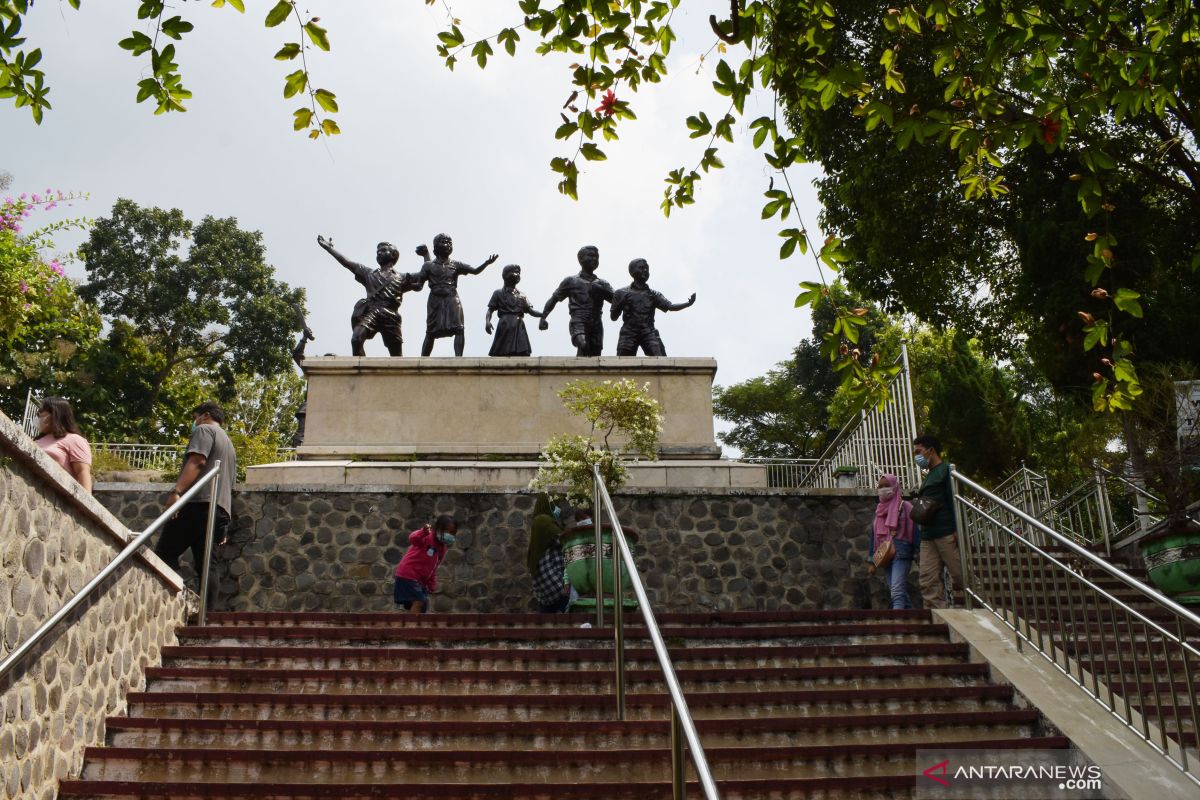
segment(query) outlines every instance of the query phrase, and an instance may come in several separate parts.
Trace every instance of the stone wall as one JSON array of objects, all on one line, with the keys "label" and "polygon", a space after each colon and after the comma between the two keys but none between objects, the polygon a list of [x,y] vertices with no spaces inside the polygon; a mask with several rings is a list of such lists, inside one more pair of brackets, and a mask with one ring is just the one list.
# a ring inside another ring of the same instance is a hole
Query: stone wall
[{"label": "stone wall", "polygon": [[[229,544],[219,549],[213,571],[218,594],[214,608],[229,610],[391,610],[392,571],[406,548],[408,533],[439,513],[453,513],[459,521],[459,536],[439,573],[440,593],[433,601],[435,611],[525,611],[533,608],[530,580],[525,564],[529,518],[535,495],[524,491],[486,491],[445,493],[401,493],[387,487],[241,487],[235,493]],[[866,577],[867,531],[876,499],[853,491],[830,490],[821,494],[800,495],[768,490],[748,490],[721,494],[677,491],[631,493],[614,498],[621,523],[642,533],[636,560],[656,610],[846,608],[885,607],[883,580]],[[138,487],[114,484],[99,487],[96,496],[132,529],[143,528],[161,509],[169,484]],[[184,556],[185,578],[195,583]]]},{"label": "stone wall", "polygon": [[[184,622],[186,596],[178,577],[151,554],[136,558],[72,618],[64,621],[0,682],[0,799],[52,800],[59,780],[79,774],[84,746],[103,743],[105,717],[123,712],[125,693],[144,688],[144,667],[159,662],[161,647],[175,642],[175,628]],[[32,443],[9,418],[0,413],[0,643],[0,658],[8,655],[116,555],[127,541],[128,531]]]}]

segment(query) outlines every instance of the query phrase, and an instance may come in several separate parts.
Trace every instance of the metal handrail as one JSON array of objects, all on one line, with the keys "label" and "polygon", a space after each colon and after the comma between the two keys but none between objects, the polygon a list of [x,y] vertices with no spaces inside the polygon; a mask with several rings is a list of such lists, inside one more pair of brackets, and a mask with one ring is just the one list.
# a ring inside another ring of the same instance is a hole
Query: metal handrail
[{"label": "metal handrail", "polygon": [[600,548],[601,502],[611,524],[614,548],[619,550],[620,558],[614,552],[614,628],[616,659],[618,718],[624,720],[624,642],[621,581],[622,577],[622,561],[627,570],[671,700],[671,737],[673,798],[683,800],[685,793],[684,787],[683,744],[685,739],[699,781],[707,800],[720,800],[719,794],[685,698],[635,564],[632,553],[618,519],[609,493],[597,465],[593,465],[594,487],[597,504],[594,514],[597,541],[596,556],[596,575],[598,619],[602,622],[603,594],[600,566],[602,553]]},{"label": "metal handrail", "polygon": [[821,454],[813,466],[804,471],[797,483],[798,487],[832,486],[837,466],[850,465],[858,467],[858,479],[869,478],[872,486],[876,476],[886,471],[894,471],[905,486],[917,482],[920,472],[913,459],[911,444],[917,434],[911,382],[911,371],[906,343],[902,342],[900,354],[892,365],[899,365],[900,370],[887,385],[890,395],[884,406],[868,410],[865,403],[841,429]]},{"label": "metal handrail", "polygon": [[205,556],[202,568],[200,609],[199,614],[200,624],[204,624],[207,600],[208,563],[215,516],[216,499],[219,487],[219,474],[220,460],[214,460],[212,468],[189,488],[172,507],[167,508],[148,528],[136,537],[105,567],[0,663],[0,682],[4,679],[28,653],[34,649],[56,626],[80,605],[106,580],[138,551],[154,533],[172,517],[206,485],[212,482],[212,491],[209,501],[209,511],[205,541]]},{"label": "metal handrail", "polygon": [[[1187,639],[1200,631],[1200,616],[1106,562],[1072,540],[966,477],[950,466],[955,488],[954,507],[964,569],[964,585],[969,608],[973,598],[1013,630],[1018,650],[1027,642],[1085,692],[1199,785],[1200,779],[1188,766],[1189,744],[1183,734],[1187,723],[1200,731],[1200,711],[1192,666],[1200,660],[1200,650]],[[1046,552],[1047,544],[1064,547],[1070,558],[1082,561],[1135,593],[1135,600],[1121,600],[1062,557]],[[1143,602],[1170,614],[1167,621],[1157,621],[1131,604]],[[1145,645],[1145,659],[1154,665],[1149,676],[1150,692],[1143,688],[1140,643]],[[980,545],[1004,548],[1003,559],[975,552],[977,538]],[[1037,590],[1033,556],[1050,569]],[[1129,683],[1141,698],[1140,725],[1135,719]],[[1173,673],[1181,666],[1186,698],[1181,702]],[[1150,729],[1148,704],[1158,718],[1157,743]],[[1111,670],[1108,641],[1115,640],[1116,668]],[[1166,723],[1174,720],[1177,742],[1171,742]],[[1163,698],[1158,679],[1165,672],[1168,687]],[[1083,637],[1073,638],[1079,619],[1082,614]],[[1131,650],[1131,667],[1125,663],[1124,649]],[[978,500],[971,499],[959,487],[967,487]],[[1139,628],[1144,641],[1139,643],[1133,632]],[[1015,579],[1013,543],[1017,546]],[[1172,660],[1172,647],[1182,665]],[[1177,747],[1178,760],[1172,754],[1172,743]],[[973,514],[981,521],[972,526]],[[1092,641],[1097,640],[1098,659]],[[979,575],[969,568],[977,565]]]}]

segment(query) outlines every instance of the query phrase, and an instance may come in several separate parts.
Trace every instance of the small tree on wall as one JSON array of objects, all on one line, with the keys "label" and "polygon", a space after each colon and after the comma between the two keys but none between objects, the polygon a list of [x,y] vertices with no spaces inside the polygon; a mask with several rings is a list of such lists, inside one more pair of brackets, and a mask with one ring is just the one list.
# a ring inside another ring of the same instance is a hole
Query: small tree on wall
[{"label": "small tree on wall", "polygon": [[621,455],[657,460],[657,443],[662,421],[661,406],[649,393],[647,384],[639,388],[633,380],[599,381],[576,380],[569,383],[558,393],[568,410],[589,422],[592,427],[587,435],[560,434],[552,437],[543,450],[538,473],[531,483],[531,488],[549,490],[564,488],[571,502],[587,505],[592,501],[593,466],[597,464],[608,488],[614,491],[626,483],[629,474],[621,459]]}]

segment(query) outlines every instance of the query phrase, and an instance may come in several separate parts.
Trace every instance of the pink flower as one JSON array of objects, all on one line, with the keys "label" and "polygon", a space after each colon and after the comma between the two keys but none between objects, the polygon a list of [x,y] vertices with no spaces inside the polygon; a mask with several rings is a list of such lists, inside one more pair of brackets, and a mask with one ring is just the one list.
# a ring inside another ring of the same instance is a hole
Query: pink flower
[{"label": "pink flower", "polygon": [[26,302],[23,306],[23,311],[28,311],[32,308],[31,304],[27,303]]},{"label": "pink flower", "polygon": [[22,293],[28,293],[28,286],[24,280],[19,280],[19,288]]},{"label": "pink flower", "polygon": [[48,265],[50,269],[60,277],[65,277],[65,268],[54,258]]}]

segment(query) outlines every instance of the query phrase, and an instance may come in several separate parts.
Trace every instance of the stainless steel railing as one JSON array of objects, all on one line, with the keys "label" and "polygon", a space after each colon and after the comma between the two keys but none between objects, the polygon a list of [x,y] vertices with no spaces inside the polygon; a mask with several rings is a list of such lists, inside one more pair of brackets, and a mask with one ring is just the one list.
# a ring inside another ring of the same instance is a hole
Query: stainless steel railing
[{"label": "stainless steel railing", "polygon": [[1069,537],[976,483],[951,467],[967,604],[979,603],[1013,631],[1018,649],[1030,646],[1200,786],[1200,762],[1195,749],[1200,731],[1200,705],[1196,680],[1200,662],[1200,616],[1099,558]]},{"label": "stainless steel railing", "polygon": [[920,485],[921,473],[914,460],[912,444],[917,434],[907,346],[902,343],[900,356],[895,363],[899,370],[888,386],[888,398],[882,406],[861,409],[842,429],[822,454],[815,465],[803,473],[796,487],[837,488],[838,467],[857,467],[857,482],[860,487],[873,487],[881,474],[892,473],[898,477],[902,486]]},{"label": "stainless steel railing", "polygon": [[742,457],[733,460],[738,462],[765,466],[767,470],[767,486],[771,488],[794,488],[799,486],[801,479],[818,463],[818,459],[794,459],[755,457]]},{"label": "stainless steel railing", "polygon": [[138,535],[105,567],[0,663],[0,682],[4,679],[45,637],[89,597],[92,593],[143,547],[151,536],[157,531],[205,486],[211,483],[212,489],[209,505],[205,542],[205,556],[201,571],[199,624],[204,625],[206,618],[209,565],[215,519],[216,499],[219,489],[219,474],[220,460],[215,460],[211,469],[192,485],[173,506],[167,509],[142,532]]},{"label": "stainless steel railing", "polygon": [[595,560],[597,623],[602,628],[604,596],[602,565],[602,511],[607,514],[612,529],[614,581],[614,633],[617,716],[622,721],[625,717],[624,641],[622,576],[623,568],[627,570],[669,694],[671,703],[670,731],[672,788],[674,800],[685,800],[685,767],[683,749],[685,740],[701,787],[707,800],[719,800],[719,794],[681,687],[634,561],[632,553],[614,508],[611,498],[598,467],[594,465],[594,514],[596,545]]}]

